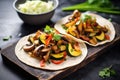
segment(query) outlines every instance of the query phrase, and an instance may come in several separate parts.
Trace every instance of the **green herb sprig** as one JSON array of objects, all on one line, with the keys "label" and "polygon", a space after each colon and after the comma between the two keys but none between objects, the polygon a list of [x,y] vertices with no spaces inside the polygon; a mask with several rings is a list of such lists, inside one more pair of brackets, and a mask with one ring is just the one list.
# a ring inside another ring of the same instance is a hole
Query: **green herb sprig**
[{"label": "green herb sprig", "polygon": [[7,41],[11,38],[12,38],[11,34],[10,36],[5,36],[3,39],[3,41]]},{"label": "green herb sprig", "polygon": [[45,29],[44,27],[44,31],[45,33],[49,33],[53,32],[53,28],[49,27],[51,26],[46,25]]},{"label": "green herb sprig", "polygon": [[116,75],[116,74],[115,70],[112,69],[112,65],[109,67],[107,67],[105,68],[100,71],[99,70],[99,75],[101,78],[105,78],[110,77],[114,75]]},{"label": "green herb sprig", "polygon": [[57,41],[61,39],[61,36],[58,34],[54,34],[53,39]]}]

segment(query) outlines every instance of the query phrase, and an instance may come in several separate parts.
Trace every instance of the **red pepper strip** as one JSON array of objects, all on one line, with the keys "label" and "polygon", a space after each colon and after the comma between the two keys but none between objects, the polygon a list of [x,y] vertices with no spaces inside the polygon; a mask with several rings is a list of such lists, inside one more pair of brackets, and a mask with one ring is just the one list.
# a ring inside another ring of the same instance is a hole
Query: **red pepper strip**
[{"label": "red pepper strip", "polygon": [[56,64],[60,64],[65,61],[64,60],[64,59],[60,60],[51,60],[52,63]]},{"label": "red pepper strip", "polygon": [[40,62],[40,66],[43,67],[45,66],[45,60],[41,60]]},{"label": "red pepper strip", "polygon": [[109,35],[105,34],[105,38],[108,40],[110,40],[110,39]]},{"label": "red pepper strip", "polygon": [[52,63],[56,64],[60,64],[65,61],[65,59],[67,55],[66,51],[64,51],[64,59],[58,60],[51,60]]},{"label": "red pepper strip", "polygon": [[66,50],[65,52],[64,50],[64,60],[66,58],[67,54]]},{"label": "red pepper strip", "polygon": [[48,37],[45,42],[45,45],[48,46],[50,42],[51,39],[52,41],[52,34],[49,34]]}]

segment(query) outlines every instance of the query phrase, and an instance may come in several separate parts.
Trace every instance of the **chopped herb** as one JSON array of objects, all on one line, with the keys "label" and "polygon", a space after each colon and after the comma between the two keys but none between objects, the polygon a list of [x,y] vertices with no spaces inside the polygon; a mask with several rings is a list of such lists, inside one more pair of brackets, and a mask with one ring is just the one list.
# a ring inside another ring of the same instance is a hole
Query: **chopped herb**
[{"label": "chopped herb", "polygon": [[47,24],[45,28],[44,27],[44,32],[49,33],[51,33],[53,30],[54,29],[49,26]]},{"label": "chopped herb", "polygon": [[109,67],[107,67],[105,68],[100,71],[99,72],[99,76],[103,78],[112,77],[110,76],[116,75],[116,74],[115,70],[111,69],[113,67],[111,66]]},{"label": "chopped herb", "polygon": [[111,23],[112,19],[111,18],[108,19]]},{"label": "chopped herb", "polygon": [[12,38],[11,34],[10,36],[7,36],[3,38],[3,41],[7,41],[11,38]]},{"label": "chopped herb", "polygon": [[54,34],[53,39],[57,41],[61,39],[61,36],[58,34]]},{"label": "chopped herb", "polygon": [[81,21],[85,21],[92,18],[91,17],[91,16],[84,14],[86,15],[83,15],[81,19],[83,20]]}]

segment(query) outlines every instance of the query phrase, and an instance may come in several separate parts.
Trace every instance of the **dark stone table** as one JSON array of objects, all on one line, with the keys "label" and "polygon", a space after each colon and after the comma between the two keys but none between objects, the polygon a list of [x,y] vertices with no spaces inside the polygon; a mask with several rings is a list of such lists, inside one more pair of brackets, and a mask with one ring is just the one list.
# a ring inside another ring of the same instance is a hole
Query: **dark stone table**
[{"label": "dark stone table", "polygon": [[[95,60],[84,67],[80,69],[68,76],[63,79],[64,80],[120,80],[120,43],[117,44],[117,45],[111,48],[111,50],[107,51],[100,56]],[[14,0],[0,0],[0,48],[2,49],[13,43],[16,39],[17,40],[21,37],[27,35],[36,31],[42,27],[46,26],[45,25],[37,26],[30,26],[26,24],[25,24],[20,20],[18,16],[14,10],[12,6],[12,4]],[[9,63],[9,65],[3,62],[1,55],[0,56],[0,80],[34,80],[34,78],[32,77],[27,77],[15,69],[14,65],[11,66]],[[59,0],[60,2],[60,3],[53,17],[49,23],[45,23],[48,24],[52,24],[59,20],[61,18],[71,13],[72,12],[64,12],[60,9],[63,7],[79,3],[79,2],[83,2],[85,0]],[[105,67],[111,66],[109,65],[113,65],[113,69],[115,69],[118,74],[115,76],[109,78],[103,79],[98,76],[98,72]],[[120,22],[120,15],[114,15],[102,13],[96,13],[108,19],[109,18],[111,18],[114,23],[115,21],[118,25]],[[3,41],[3,37],[8,36],[9,36],[12,35],[12,37],[11,39],[7,41]],[[119,0],[114,0],[113,2],[118,5],[120,4]]]}]

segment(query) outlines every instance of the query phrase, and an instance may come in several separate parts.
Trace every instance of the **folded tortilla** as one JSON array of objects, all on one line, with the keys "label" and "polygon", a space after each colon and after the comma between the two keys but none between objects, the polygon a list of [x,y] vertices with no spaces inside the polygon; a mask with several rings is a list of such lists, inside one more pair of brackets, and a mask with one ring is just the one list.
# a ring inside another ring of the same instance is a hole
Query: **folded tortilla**
[{"label": "folded tortilla", "polygon": [[87,49],[86,45],[83,43],[78,44],[80,45],[80,50],[81,48],[82,54],[80,56],[76,57],[67,57],[66,61],[65,61],[62,63],[57,65],[52,63],[48,64],[50,63],[46,63],[45,67],[41,67],[40,64],[40,60],[30,56],[29,54],[22,49],[23,46],[29,42],[27,41],[29,36],[33,35],[35,34],[31,34],[31,35],[26,36],[20,39],[16,45],[15,50],[15,54],[20,61],[30,66],[37,68],[49,70],[58,70],[66,68],[73,66],[74,66],[80,63],[84,60],[87,55],[88,50]]},{"label": "folded tortilla", "polygon": [[66,24],[64,23],[68,22],[68,18],[72,15],[69,15],[63,18],[56,23],[54,27],[55,27],[55,29],[59,31],[61,34],[65,34],[69,36],[75,40],[79,42],[84,42],[92,46],[96,46],[106,44],[104,43],[110,42],[114,39],[115,35],[115,30],[113,24],[108,20],[96,14],[90,13],[82,13],[82,15],[87,14],[91,16],[96,18],[97,23],[102,26],[107,26],[109,30],[107,34],[110,36],[110,40],[107,40],[99,42],[96,44],[95,45],[88,42],[84,40],[80,39],[77,38],[67,33],[66,32],[64,28],[63,30],[62,24]]}]

